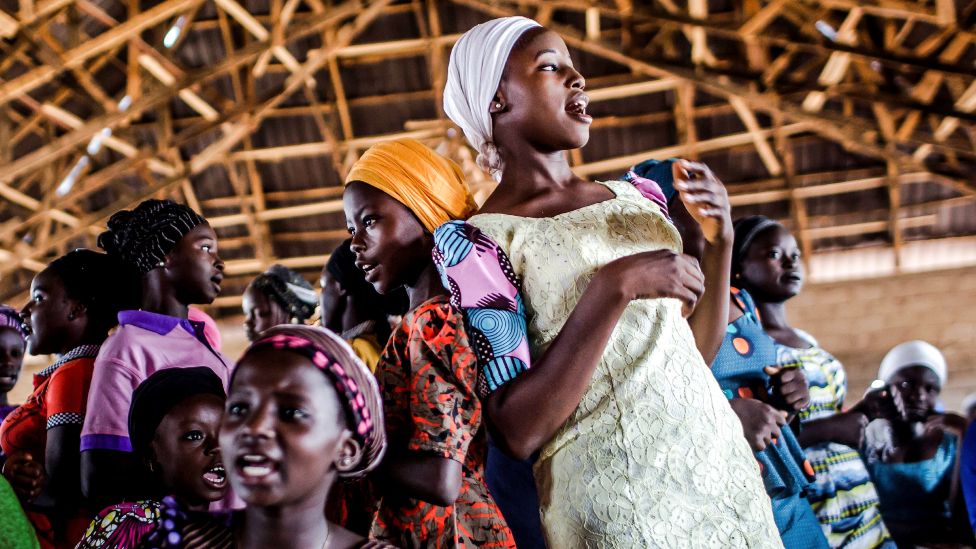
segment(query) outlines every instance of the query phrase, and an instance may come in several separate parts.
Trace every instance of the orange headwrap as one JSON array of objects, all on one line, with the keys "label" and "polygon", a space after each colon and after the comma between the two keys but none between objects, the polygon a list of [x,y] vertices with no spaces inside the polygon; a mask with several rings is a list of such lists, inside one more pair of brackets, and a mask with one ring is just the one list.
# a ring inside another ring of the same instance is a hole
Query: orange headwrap
[{"label": "orange headwrap", "polygon": [[464,219],[474,213],[476,205],[464,179],[463,172],[457,164],[413,139],[400,139],[375,145],[366,151],[353,167],[346,178],[346,185],[354,181],[361,181],[386,193],[409,208],[427,229],[432,232],[445,222],[456,219]]}]

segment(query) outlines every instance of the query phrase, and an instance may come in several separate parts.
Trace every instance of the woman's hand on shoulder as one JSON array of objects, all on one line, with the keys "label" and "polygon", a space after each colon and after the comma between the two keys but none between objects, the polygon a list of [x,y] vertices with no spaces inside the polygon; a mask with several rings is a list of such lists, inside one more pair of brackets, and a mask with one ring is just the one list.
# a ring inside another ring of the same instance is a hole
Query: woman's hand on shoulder
[{"label": "woman's hand on shoulder", "polygon": [[678,192],[679,198],[689,213],[700,226],[705,240],[711,245],[726,243],[731,244],[733,237],[733,226],[731,218],[731,207],[727,191],[724,185],[705,164],[687,160],[681,160],[673,163],[672,172],[675,188]]},{"label": "woman's hand on shoulder", "polygon": [[599,271],[598,276],[607,280],[611,288],[617,290],[622,298],[627,301],[645,298],[676,298],[683,302],[682,313],[686,317],[691,314],[704,292],[704,277],[697,260],[687,254],[679,254],[669,250],[656,250],[623,257],[609,263]]}]

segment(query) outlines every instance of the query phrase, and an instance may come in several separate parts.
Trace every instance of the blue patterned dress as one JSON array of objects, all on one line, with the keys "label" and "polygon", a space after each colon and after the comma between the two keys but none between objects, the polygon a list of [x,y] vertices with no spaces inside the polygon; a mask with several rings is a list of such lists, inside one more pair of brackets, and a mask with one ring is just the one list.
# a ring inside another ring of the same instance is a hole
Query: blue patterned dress
[{"label": "blue patterned dress", "polygon": [[[781,429],[781,437],[762,451],[755,454],[761,468],[764,485],[771,499],[775,521],[787,549],[828,547],[819,523],[803,494],[813,478],[813,470],[789,425]],[[799,367],[796,363],[784,364],[782,359],[788,355],[778,355],[775,342],[763,330],[753,301],[746,291],[732,288],[732,301],[744,314],[728,325],[723,343],[710,368],[728,399],[756,398],[777,407],[776,399],[770,391],[770,377],[763,371],[766,366]]]}]

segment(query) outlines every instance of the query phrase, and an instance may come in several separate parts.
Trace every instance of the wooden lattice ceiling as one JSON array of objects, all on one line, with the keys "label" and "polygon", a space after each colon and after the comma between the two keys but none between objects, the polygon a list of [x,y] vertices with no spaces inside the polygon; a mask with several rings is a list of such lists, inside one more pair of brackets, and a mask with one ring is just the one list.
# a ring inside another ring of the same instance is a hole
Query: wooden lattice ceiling
[{"label": "wooden lattice ceiling", "polygon": [[0,255],[0,299],[19,303],[33,273],[66,249],[90,245],[110,214],[152,196],[174,196],[206,214],[219,233],[231,281],[217,305],[233,308],[247,279],[275,261],[307,271],[311,278],[343,235],[339,182],[360,153],[374,143],[396,136],[419,137],[460,162],[482,197],[491,189],[459,134],[444,117],[441,102],[448,52],[462,31],[493,16],[528,15],[563,34],[587,79],[596,119],[590,146],[570,156],[579,173],[594,177],[611,176],[648,157],[685,156],[709,161],[728,183],[737,211],[761,211],[793,223],[806,255],[860,245],[886,245],[898,252],[906,240],[976,236],[976,0],[770,0],[526,0],[516,1],[460,0],[163,0],[0,0]]}]

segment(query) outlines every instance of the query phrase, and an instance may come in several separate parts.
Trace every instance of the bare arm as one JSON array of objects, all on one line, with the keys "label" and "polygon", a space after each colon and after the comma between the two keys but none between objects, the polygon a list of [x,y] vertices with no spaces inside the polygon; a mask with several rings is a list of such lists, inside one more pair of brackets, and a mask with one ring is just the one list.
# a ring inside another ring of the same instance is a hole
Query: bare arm
[{"label": "bare arm", "polygon": [[418,452],[406,451],[386,458],[381,474],[391,483],[386,487],[387,492],[422,500],[436,505],[447,506],[454,504],[460,492],[462,466],[456,460]]},{"label": "bare arm", "polygon": [[672,216],[679,225],[683,226],[682,239],[697,241],[684,243],[686,251],[690,246],[701,250],[699,259],[705,282],[705,291],[688,320],[695,337],[696,345],[707,364],[711,364],[717,355],[725,336],[729,314],[730,273],[733,238],[733,232],[728,195],[724,186],[704,164],[683,160],[672,163],[672,176],[679,200],[672,200],[670,207]]},{"label": "bare arm", "polygon": [[92,449],[81,452],[80,458],[81,484],[82,492],[92,508],[100,509],[123,501],[136,499],[139,495],[142,483],[138,465],[133,454],[121,451]]},{"label": "bare arm", "polygon": [[575,410],[589,386],[594,371],[602,356],[610,336],[627,304],[636,298],[676,297],[684,303],[685,315],[692,310],[702,291],[702,274],[693,258],[663,250],[621,258],[608,264],[594,276],[558,335],[543,354],[530,368],[492,393],[486,402],[487,414],[496,441],[505,452],[520,459],[526,459],[550,439]]},{"label": "bare arm", "polygon": [[63,518],[78,508],[81,499],[80,476],[80,441],[81,425],[62,425],[48,429],[45,453],[45,467],[47,480],[41,495],[36,502],[40,505],[53,507],[56,518]]}]

